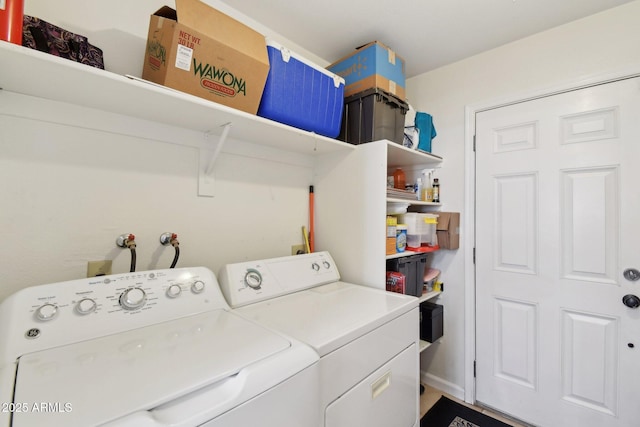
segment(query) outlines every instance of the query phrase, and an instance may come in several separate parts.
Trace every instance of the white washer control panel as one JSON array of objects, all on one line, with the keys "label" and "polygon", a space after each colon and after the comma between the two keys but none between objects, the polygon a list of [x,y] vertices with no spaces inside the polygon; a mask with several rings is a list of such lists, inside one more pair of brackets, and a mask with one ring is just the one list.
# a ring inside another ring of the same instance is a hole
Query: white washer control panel
[{"label": "white washer control panel", "polygon": [[226,265],[221,271],[219,275],[222,292],[230,306],[234,308],[328,283],[337,282],[340,278],[339,273],[333,259],[327,251],[315,253],[231,264]]},{"label": "white washer control panel", "polygon": [[8,355],[13,358],[26,353],[116,333],[208,311],[228,308],[215,276],[208,268],[194,267],[128,273],[89,278],[25,288],[11,295],[0,304],[0,342],[9,343],[0,352],[0,359]]}]

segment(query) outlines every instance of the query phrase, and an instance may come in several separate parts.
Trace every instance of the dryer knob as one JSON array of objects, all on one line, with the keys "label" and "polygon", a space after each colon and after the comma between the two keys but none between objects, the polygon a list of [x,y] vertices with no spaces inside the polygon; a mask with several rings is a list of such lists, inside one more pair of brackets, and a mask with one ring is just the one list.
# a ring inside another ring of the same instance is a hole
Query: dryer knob
[{"label": "dryer knob", "polygon": [[260,289],[263,281],[261,273],[255,269],[248,269],[244,277],[244,281],[245,285],[253,289],[258,290]]},{"label": "dryer knob", "polygon": [[39,307],[36,311],[36,316],[38,320],[45,321],[52,320],[57,315],[58,311],[57,306],[53,304],[48,303]]},{"label": "dryer knob", "polygon": [[146,300],[146,294],[144,290],[136,287],[137,288],[130,288],[126,290],[121,294],[120,299],[120,305],[126,310],[134,310],[140,308],[145,304]]}]

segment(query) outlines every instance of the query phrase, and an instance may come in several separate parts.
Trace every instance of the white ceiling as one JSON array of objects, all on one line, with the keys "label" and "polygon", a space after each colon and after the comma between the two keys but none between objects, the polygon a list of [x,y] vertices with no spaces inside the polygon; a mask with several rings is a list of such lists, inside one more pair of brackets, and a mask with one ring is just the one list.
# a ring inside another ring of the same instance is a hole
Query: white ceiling
[{"label": "white ceiling", "polygon": [[632,1],[626,0],[314,0],[222,0],[230,6],[329,62],[333,62],[350,53],[357,47],[374,40],[381,41],[406,60],[406,77],[412,77],[470,56],[559,25]]}]

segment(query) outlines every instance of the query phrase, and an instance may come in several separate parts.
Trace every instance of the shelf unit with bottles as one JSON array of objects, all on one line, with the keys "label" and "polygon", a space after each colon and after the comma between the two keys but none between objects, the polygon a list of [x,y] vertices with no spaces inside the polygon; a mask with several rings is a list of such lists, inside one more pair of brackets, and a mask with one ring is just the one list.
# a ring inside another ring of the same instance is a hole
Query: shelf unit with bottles
[{"label": "shelf unit with bottles", "polygon": [[[407,182],[414,182],[416,178],[420,176],[423,169],[435,169],[439,167],[442,161],[441,157],[428,153],[408,149],[397,144],[393,144],[388,147],[388,155],[387,174],[390,176],[396,168],[400,168],[404,170],[407,177]],[[426,207],[437,207],[441,206],[441,202],[431,202],[419,200],[386,197],[387,211],[387,215],[399,215],[405,213],[412,207],[417,207],[420,212]],[[428,253],[433,252],[439,249],[437,246],[420,252],[408,250],[404,252],[385,256],[390,259],[427,252]]]},{"label": "shelf unit with bottles", "polygon": [[[387,186],[387,176],[399,167],[407,172],[407,177],[419,174],[422,170],[428,168],[435,169],[441,167],[443,159],[435,155],[406,148],[399,144],[386,140],[381,140],[359,145],[351,152],[344,154],[332,154],[324,155],[316,168],[314,180],[317,205],[316,223],[320,229],[323,224],[343,224],[330,230],[322,228],[322,235],[316,238],[317,245],[329,251],[341,266],[342,280],[354,282],[381,289],[386,289],[386,261],[385,228],[388,209]],[[399,203],[406,203],[410,206],[439,206],[439,203],[425,202],[401,199]],[[412,251],[389,256],[398,257],[412,255]]]}]

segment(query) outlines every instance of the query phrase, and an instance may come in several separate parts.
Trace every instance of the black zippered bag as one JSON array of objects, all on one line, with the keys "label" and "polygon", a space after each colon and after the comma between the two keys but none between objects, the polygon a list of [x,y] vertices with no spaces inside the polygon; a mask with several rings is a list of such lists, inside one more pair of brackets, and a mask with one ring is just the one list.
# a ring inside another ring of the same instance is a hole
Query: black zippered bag
[{"label": "black zippered bag", "polygon": [[29,48],[34,49],[54,55],[98,68],[104,69],[103,51],[89,43],[87,37],[76,34],[56,26],[38,18],[24,15],[23,20],[23,38],[22,45]]}]

